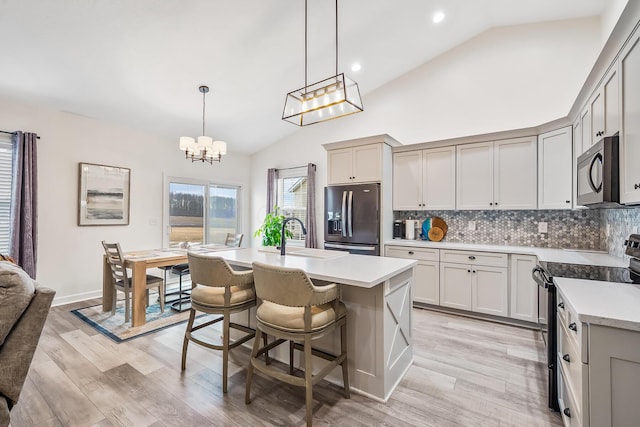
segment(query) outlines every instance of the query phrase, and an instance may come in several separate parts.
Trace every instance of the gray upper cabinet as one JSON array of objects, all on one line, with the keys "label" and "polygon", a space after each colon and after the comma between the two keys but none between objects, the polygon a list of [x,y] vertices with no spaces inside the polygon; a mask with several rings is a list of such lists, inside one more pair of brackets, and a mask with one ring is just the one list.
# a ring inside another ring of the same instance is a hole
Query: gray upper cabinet
[{"label": "gray upper cabinet", "polygon": [[621,53],[618,66],[620,75],[621,94],[620,98],[621,118],[620,147],[620,197],[621,203],[630,204],[640,204],[640,167],[638,167],[640,160],[640,32],[636,31]]},{"label": "gray upper cabinet", "polygon": [[538,209],[572,209],[572,196],[573,168],[568,166],[572,164],[572,126],[563,128],[538,135]]}]

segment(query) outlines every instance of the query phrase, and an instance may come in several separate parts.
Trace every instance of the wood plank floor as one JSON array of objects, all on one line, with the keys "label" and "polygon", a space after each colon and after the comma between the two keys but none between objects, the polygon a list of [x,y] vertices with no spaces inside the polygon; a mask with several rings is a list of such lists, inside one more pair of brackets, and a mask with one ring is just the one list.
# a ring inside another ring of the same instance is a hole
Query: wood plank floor
[{"label": "wood plank floor", "polygon": [[[249,353],[244,347],[232,350],[228,395],[221,392],[221,353],[190,344],[186,372],[180,370],[181,349],[185,325],[179,325],[121,344],[115,344],[70,313],[71,309],[101,302],[91,301],[52,308],[20,399],[11,414],[11,427],[38,426],[264,426],[304,425],[305,420],[304,393],[298,388],[267,379],[255,373],[251,405],[244,405],[245,369]],[[381,426],[562,426],[560,415],[547,411],[545,349],[538,332],[530,330],[414,308],[414,363],[388,403],[384,404],[353,393],[351,399],[344,399],[341,387],[323,381],[314,388],[314,425]]]}]

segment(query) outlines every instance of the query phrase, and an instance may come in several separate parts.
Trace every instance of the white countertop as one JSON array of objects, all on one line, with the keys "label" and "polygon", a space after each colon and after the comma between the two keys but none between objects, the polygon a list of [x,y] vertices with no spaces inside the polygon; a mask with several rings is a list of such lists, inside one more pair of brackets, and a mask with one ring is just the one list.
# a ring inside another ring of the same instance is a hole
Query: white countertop
[{"label": "white countertop", "polygon": [[411,268],[416,265],[418,261],[402,259],[361,255],[352,255],[346,252],[317,249],[300,249],[295,252],[292,246],[292,252],[284,256],[266,248],[246,248],[212,252],[211,256],[221,256],[231,264],[246,267],[251,267],[251,263],[255,261],[273,265],[302,269],[313,279],[317,279],[366,288],[371,288],[398,274]]},{"label": "white countertop", "polygon": [[564,300],[577,315],[581,322],[631,330],[640,331],[640,286],[632,284],[554,277],[558,290],[564,298]]},{"label": "white countertop", "polygon": [[437,242],[418,240],[393,239],[385,242],[385,246],[389,245],[432,248],[445,249],[468,250],[474,251],[532,255],[536,256],[541,261],[574,264],[597,265],[615,267],[628,267],[628,261],[622,258],[616,257],[604,252],[596,252],[577,250],[516,246],[460,243],[456,242]]}]

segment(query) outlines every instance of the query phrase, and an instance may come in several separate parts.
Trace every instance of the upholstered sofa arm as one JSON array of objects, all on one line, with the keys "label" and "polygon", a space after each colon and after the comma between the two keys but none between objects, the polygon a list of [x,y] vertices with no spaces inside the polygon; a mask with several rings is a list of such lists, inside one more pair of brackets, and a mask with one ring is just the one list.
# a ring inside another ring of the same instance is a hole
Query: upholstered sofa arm
[{"label": "upholstered sofa arm", "polygon": [[[53,299],[55,295],[55,291],[49,288],[36,285],[34,295],[29,304],[15,324],[0,347],[0,394],[6,399],[9,409],[17,402],[25,380],[46,319]],[[0,412],[5,406],[0,405]],[[0,311],[4,307],[0,305]],[[0,413],[0,419],[4,416]]]},{"label": "upholstered sofa arm", "polygon": [[322,286],[314,286],[314,291],[311,298],[310,305],[320,305],[328,303],[338,298],[339,297],[337,284],[333,283],[328,285]]}]

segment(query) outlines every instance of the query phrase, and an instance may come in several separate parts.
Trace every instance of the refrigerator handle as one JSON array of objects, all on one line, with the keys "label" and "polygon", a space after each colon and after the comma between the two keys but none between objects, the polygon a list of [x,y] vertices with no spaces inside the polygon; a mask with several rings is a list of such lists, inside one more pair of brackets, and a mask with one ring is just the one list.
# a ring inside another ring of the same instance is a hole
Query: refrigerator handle
[{"label": "refrigerator handle", "polygon": [[348,235],[349,237],[353,237],[353,228],[352,223],[353,217],[352,219],[353,211],[353,191],[349,191],[349,195],[348,214]]},{"label": "refrigerator handle", "polygon": [[341,229],[343,238],[347,236],[347,204],[347,192],[343,191],[342,203],[341,220],[342,225]]}]

